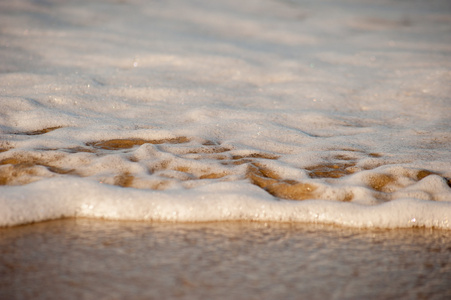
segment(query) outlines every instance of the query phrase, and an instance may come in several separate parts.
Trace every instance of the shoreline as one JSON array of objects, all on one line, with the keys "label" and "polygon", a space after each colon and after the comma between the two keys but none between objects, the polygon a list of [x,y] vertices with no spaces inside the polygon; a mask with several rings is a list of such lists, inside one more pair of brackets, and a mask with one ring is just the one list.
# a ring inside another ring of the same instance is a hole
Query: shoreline
[{"label": "shoreline", "polygon": [[13,225],[0,226],[0,231],[9,230],[22,227],[33,226],[45,223],[60,222],[90,222],[105,222],[139,224],[146,224],[158,226],[180,225],[193,226],[231,224],[241,224],[245,225],[256,224],[256,226],[270,226],[281,227],[288,226],[314,228],[329,228],[332,230],[345,230],[358,231],[379,232],[392,231],[396,232],[409,231],[430,231],[447,232],[451,233],[451,228],[433,226],[429,227],[420,225],[418,226],[393,227],[361,226],[361,227],[343,224],[332,223],[317,221],[319,222],[297,221],[286,221],[264,220],[224,220],[202,221],[188,221],[158,220],[122,219],[104,218],[102,217],[71,216],[65,217],[33,221],[26,223],[20,223]]}]

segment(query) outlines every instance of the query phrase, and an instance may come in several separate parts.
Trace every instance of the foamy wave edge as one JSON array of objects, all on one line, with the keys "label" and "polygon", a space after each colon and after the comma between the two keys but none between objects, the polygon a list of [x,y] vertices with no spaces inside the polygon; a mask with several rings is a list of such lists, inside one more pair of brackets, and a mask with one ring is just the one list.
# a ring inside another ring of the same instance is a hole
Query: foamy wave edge
[{"label": "foamy wave edge", "polygon": [[237,221],[286,222],[301,222],[331,224],[359,228],[406,228],[419,227],[451,230],[451,203],[409,199],[400,199],[373,206],[351,203],[320,200],[306,200],[302,201],[280,200],[245,182],[223,182],[191,190],[153,191],[121,188],[82,179],[53,178],[29,184],[25,186],[8,186],[0,187],[0,227],[7,227],[61,218],[76,217],[98,218],[114,220],[189,222]]}]

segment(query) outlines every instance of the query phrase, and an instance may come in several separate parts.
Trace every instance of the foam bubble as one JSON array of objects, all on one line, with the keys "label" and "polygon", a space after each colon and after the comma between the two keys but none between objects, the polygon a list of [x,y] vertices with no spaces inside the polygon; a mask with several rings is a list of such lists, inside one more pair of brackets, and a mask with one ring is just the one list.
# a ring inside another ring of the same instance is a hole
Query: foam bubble
[{"label": "foam bubble", "polygon": [[372,227],[392,228],[411,227],[429,227],[450,229],[451,202],[436,202],[408,199],[401,199],[374,206],[319,200],[311,200],[297,202],[275,199],[257,188],[251,188],[243,183],[218,183],[186,191],[175,190],[166,192],[135,190],[129,190],[79,179],[48,179],[19,188],[15,187],[3,187],[0,204],[3,209],[0,213],[1,226],[9,226],[64,217],[91,217],[118,220],[165,221],[186,222],[240,220],[290,222],[318,222],[363,228]]}]

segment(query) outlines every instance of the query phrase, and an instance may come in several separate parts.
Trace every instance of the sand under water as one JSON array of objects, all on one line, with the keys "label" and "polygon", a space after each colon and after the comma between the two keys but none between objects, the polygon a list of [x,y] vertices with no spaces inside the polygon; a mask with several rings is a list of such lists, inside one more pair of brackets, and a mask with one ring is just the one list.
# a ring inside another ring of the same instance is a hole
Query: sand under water
[{"label": "sand under water", "polygon": [[449,299],[451,295],[451,241],[451,231],[425,229],[367,230],[299,223],[223,222],[209,223],[164,223],[124,222],[89,219],[66,219],[0,230],[0,299],[131,299],[316,299]]}]

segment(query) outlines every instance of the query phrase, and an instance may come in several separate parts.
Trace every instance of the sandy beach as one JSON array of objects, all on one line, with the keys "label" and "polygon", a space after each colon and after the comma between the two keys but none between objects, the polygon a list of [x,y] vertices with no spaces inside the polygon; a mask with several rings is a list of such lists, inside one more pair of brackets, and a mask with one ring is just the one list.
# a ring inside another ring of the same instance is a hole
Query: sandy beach
[{"label": "sandy beach", "polygon": [[236,1],[178,0],[158,1],[136,0],[17,0],[0,2],[0,299],[360,299],[451,299],[451,2],[447,0],[407,1],[393,0],[262,0]]},{"label": "sandy beach", "polygon": [[192,223],[155,223],[110,221],[87,219],[66,219],[10,228],[0,229],[0,299],[297,299],[449,299],[451,292],[449,284],[451,277],[451,232],[431,229],[361,230],[321,225],[246,222]]}]

